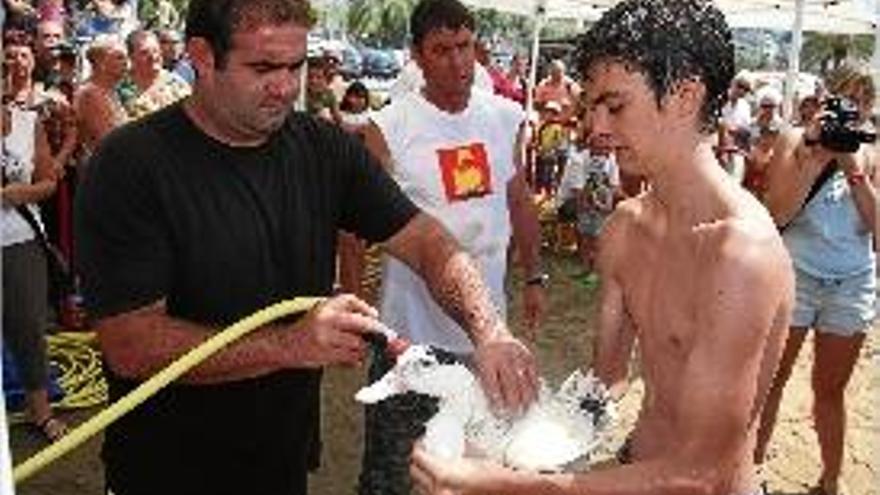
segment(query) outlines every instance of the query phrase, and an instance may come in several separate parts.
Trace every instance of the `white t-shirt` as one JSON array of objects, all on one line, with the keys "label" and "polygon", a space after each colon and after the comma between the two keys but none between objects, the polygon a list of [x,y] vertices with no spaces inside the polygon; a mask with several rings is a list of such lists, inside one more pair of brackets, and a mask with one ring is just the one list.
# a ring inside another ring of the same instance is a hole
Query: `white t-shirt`
[{"label": "white t-shirt", "polygon": [[[416,205],[439,220],[477,262],[488,285],[493,302],[503,316],[505,309],[504,279],[506,270],[506,254],[511,232],[507,202],[507,184],[516,172],[513,161],[516,136],[524,117],[521,107],[514,102],[474,88],[468,107],[460,113],[452,114],[439,109],[425,99],[420,92],[411,92],[396,100],[373,116],[373,120],[383,134],[393,162],[392,175],[402,189]],[[396,259],[386,256],[383,260],[383,273],[380,307],[381,318],[385,323],[416,343],[430,343],[458,353],[472,352],[473,347],[465,332],[437,305],[420,276]]]},{"label": "white t-shirt", "polygon": [[[31,183],[34,170],[34,157],[35,133],[37,118],[37,112],[21,110],[14,107],[10,109],[11,119],[11,128],[9,134],[3,138],[2,161],[3,172],[10,183]],[[2,246],[5,247],[35,239],[35,233],[14,206],[3,204],[0,208],[0,218],[2,237]],[[28,208],[36,220],[40,222],[39,213],[35,205],[29,203]]]},{"label": "white t-shirt", "polygon": [[746,98],[742,97],[737,99],[734,104],[730,101],[726,102],[721,111],[721,122],[727,126],[736,129],[747,129],[752,119],[751,107]]}]

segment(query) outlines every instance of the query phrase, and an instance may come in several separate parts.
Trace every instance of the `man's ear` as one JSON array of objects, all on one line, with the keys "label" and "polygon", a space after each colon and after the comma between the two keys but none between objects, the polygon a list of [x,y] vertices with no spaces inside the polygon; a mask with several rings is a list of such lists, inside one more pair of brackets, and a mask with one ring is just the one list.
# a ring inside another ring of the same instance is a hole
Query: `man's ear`
[{"label": "man's ear", "polygon": [[699,120],[699,113],[702,107],[706,91],[705,85],[698,79],[691,78],[681,81],[675,84],[670,90],[668,95],[665,99],[668,110],[678,117],[682,118],[686,118],[693,115]]},{"label": "man's ear", "polygon": [[216,61],[213,50],[208,41],[200,37],[193,37],[187,41],[186,47],[186,51],[196,73],[200,75],[212,72],[216,69]]}]

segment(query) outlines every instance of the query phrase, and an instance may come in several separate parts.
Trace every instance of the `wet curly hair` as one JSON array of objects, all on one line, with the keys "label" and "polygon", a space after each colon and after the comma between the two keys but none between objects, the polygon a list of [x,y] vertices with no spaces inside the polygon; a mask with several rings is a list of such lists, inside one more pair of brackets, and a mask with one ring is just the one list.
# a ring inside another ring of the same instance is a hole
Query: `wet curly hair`
[{"label": "wet curly hair", "polygon": [[653,91],[659,108],[663,98],[680,82],[688,80],[700,80],[706,88],[706,94],[700,112],[699,121],[702,132],[712,132],[734,74],[734,49],[731,31],[723,15],[711,2],[704,0],[626,0],[617,4],[603,15],[579,40],[576,55],[577,67],[585,76],[600,63],[621,63],[629,70],[642,73]]}]

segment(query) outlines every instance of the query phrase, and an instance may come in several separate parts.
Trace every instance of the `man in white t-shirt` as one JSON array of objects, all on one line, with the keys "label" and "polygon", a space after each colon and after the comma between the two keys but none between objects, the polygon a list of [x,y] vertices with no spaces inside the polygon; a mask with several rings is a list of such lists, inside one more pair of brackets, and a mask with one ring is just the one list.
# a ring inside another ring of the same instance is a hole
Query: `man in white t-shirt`
[{"label": "man in white t-shirt", "polygon": [[[475,22],[471,13],[457,0],[421,0],[411,16],[412,56],[423,72],[425,83],[420,91],[408,92],[374,115],[365,135],[367,146],[382,161],[406,194],[421,208],[439,221],[478,262],[496,308],[504,315],[506,303],[504,287],[509,240],[513,236],[519,260],[525,270],[524,301],[526,326],[532,338],[544,311],[543,286],[546,279],[539,266],[539,229],[537,214],[521,169],[517,164],[518,135],[525,116],[519,104],[473,87],[475,50]],[[483,345],[474,340],[436,306],[426,285],[410,267],[388,256],[383,261],[380,313],[382,321],[415,343],[433,345],[450,351],[472,365],[485,383],[484,371],[480,364]],[[433,403],[414,396],[399,396],[367,408],[364,457],[359,489],[360,494],[390,495],[411,493],[407,461],[415,438],[421,434],[421,423],[434,414]],[[379,378],[392,364],[376,353],[370,372],[371,381]]]}]

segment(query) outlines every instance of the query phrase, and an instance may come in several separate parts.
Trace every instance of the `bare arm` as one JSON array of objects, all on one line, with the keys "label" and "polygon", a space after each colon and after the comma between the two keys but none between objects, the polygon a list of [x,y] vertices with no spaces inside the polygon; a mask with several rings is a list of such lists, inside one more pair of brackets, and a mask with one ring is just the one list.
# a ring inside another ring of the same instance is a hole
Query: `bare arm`
[{"label": "bare arm", "polygon": [[[375,310],[354,296],[339,296],[319,305],[295,323],[289,325],[273,324],[253,332],[207,360],[183,377],[181,381],[189,383],[218,383],[257,377],[277,370],[293,368],[314,368],[329,364],[357,364],[364,358],[365,344],[360,335],[377,326]],[[205,341],[219,330],[168,315],[164,301],[99,320],[95,326],[101,348],[111,369],[120,376],[141,379],[149,377],[189,350]]]},{"label": "bare arm", "polygon": [[390,151],[383,135],[381,131],[375,123],[371,122],[362,128],[364,139],[364,143],[367,148],[380,163],[390,172],[393,167],[393,163]]},{"label": "bare arm", "polygon": [[507,334],[508,330],[501,320],[492,302],[487,288],[483,282],[481,273],[470,256],[466,253],[436,219],[422,212],[386,243],[386,250],[421,275],[435,300],[458,323],[467,331],[472,341],[478,346],[484,342]]},{"label": "bare arm", "polygon": [[507,184],[508,204],[515,246],[517,247],[522,264],[527,276],[537,274],[540,270],[540,229],[537,210],[533,201],[529,187],[525,179],[525,171],[521,164],[522,157],[519,151],[521,147],[522,133],[517,138],[515,161],[517,171]]},{"label": "bare arm", "polygon": [[[507,184],[508,209],[512,227],[513,241],[527,279],[541,275],[540,249],[541,245],[541,234],[537,209],[532,199],[531,192],[525,178],[525,171],[521,164],[523,157],[523,134],[521,131],[516,139],[514,161],[517,171]],[[544,288],[542,284],[525,284],[523,296],[524,320],[529,339],[535,341],[538,327],[543,320],[545,312]]]},{"label": "bare arm", "polygon": [[61,101],[55,101],[58,106],[58,110],[55,114],[55,118],[61,119],[63,124],[64,139],[58,153],[54,156],[57,168],[63,173],[65,168],[69,163],[76,150],[78,143],[78,133],[76,115],[73,106],[65,100]]},{"label": "bare arm", "polygon": [[593,366],[597,376],[610,390],[615,399],[621,398],[628,389],[628,380],[629,364],[636,335],[631,319],[626,310],[623,289],[616,277],[615,269],[615,261],[625,246],[626,214],[627,205],[623,205],[619,211],[610,217],[600,237],[599,245],[598,266],[601,283],[599,296],[598,329],[593,347],[594,351]]},{"label": "bare arm", "polygon": [[13,206],[38,202],[52,195],[56,187],[56,178],[54,161],[51,155],[45,132],[39,121],[35,126],[34,135],[35,140],[34,157],[34,170],[31,183],[11,183],[2,187],[2,199],[5,204]]},{"label": "bare arm", "polygon": [[484,387],[492,404],[510,409],[521,409],[534,400],[537,390],[537,376],[534,358],[520,342],[513,338],[492,302],[481,273],[474,261],[458,244],[437,220],[421,212],[387,242],[386,247],[389,253],[402,261],[422,277],[433,298],[443,310],[465,330],[476,347],[475,362]]},{"label": "bare arm", "polygon": [[803,141],[803,129],[793,129],[780,136],[767,171],[767,188],[763,199],[777,225],[786,225],[801,209],[812,185],[819,176],[830,158],[827,154],[817,153],[818,147],[805,145]]},{"label": "bare arm", "polygon": [[877,236],[877,211],[878,207],[877,194],[877,189],[880,185],[880,175],[877,171],[878,149],[876,145],[864,145],[858,154],[838,156],[838,162],[848,178],[853,201],[860,216],[865,230]]}]

